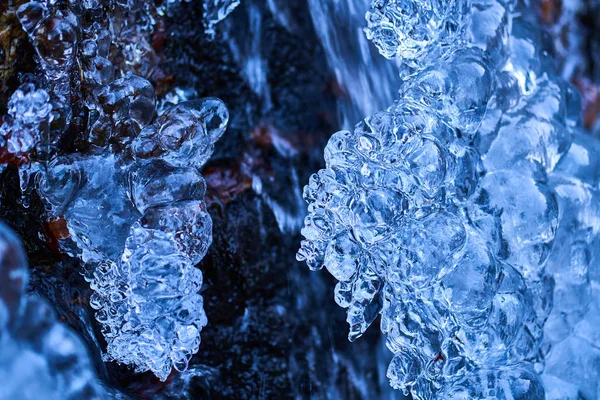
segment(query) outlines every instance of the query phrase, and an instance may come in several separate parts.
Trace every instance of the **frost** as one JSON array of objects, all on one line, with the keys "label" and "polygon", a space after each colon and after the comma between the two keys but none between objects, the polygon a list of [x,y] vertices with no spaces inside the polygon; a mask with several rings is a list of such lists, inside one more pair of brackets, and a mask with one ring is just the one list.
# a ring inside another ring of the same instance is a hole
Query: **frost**
[{"label": "frost", "polygon": [[28,296],[25,292],[28,274],[25,253],[18,239],[6,226],[0,225],[0,320],[0,388],[0,399],[5,400],[23,399],[38,399],[42,394],[44,399],[97,399],[104,398],[104,392],[96,382],[95,372],[83,344],[74,333],[58,322],[49,305],[41,299]]},{"label": "frost", "polygon": [[[335,301],[347,310],[350,341],[360,336],[379,315],[387,346],[394,355],[387,372],[391,385],[416,399],[461,398],[545,398],[544,381],[550,394],[560,389],[549,383],[556,377],[575,385],[586,385],[585,380],[563,373],[571,359],[583,368],[599,369],[592,352],[562,358],[544,335],[545,320],[555,321],[557,299],[564,303],[563,317],[587,302],[573,297],[586,283],[586,275],[597,233],[597,216],[593,208],[595,165],[597,142],[581,133],[576,97],[568,83],[549,73],[553,67],[539,50],[541,36],[525,17],[512,17],[513,5],[500,2],[457,3],[374,1],[367,15],[367,33],[385,57],[398,59],[411,70],[399,70],[404,80],[396,104],[363,120],[353,130],[334,133],[325,150],[326,168],[313,175],[303,194],[310,207],[302,233],[305,238],[297,258],[316,270],[324,266],[339,282],[335,289]],[[597,340],[590,327],[597,318],[590,304],[588,321],[583,316],[588,308],[580,310],[581,322],[569,321],[573,330],[593,346]],[[556,178],[573,185],[573,189],[556,187]],[[586,399],[597,396],[596,389],[587,389]],[[549,364],[543,380],[541,374],[546,360]],[[551,316],[553,296],[556,306]],[[581,236],[569,236],[581,230]]]}]

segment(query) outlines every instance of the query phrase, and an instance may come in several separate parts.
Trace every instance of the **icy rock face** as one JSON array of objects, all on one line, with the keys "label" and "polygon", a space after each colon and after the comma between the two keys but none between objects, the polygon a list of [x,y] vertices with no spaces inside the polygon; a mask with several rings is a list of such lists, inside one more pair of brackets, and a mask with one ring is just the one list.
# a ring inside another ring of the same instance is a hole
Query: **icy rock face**
[{"label": "icy rock face", "polygon": [[95,292],[91,300],[108,345],[105,358],[133,366],[140,372],[149,370],[165,381],[173,367],[183,371],[200,344],[200,331],[207,323],[202,297],[198,292],[202,285],[202,273],[195,267],[205,255],[212,240],[212,222],[204,200],[206,184],[199,171],[212,152],[214,143],[224,132],[229,115],[223,103],[216,99],[205,99],[177,105],[169,109],[153,124],[145,127],[121,156],[108,152],[92,155],[59,157],[50,162],[40,177],[39,190],[47,204],[50,216],[65,220],[72,245],[65,243],[64,250],[82,259],[86,264],[86,278]]},{"label": "icy rock face", "polygon": [[95,374],[84,346],[74,333],[58,322],[50,306],[38,298],[30,297],[26,294],[27,278],[27,265],[25,253],[18,239],[6,226],[0,224],[0,349],[0,400],[18,400],[39,399],[41,395],[45,399],[100,399],[105,397],[103,389],[97,385]]},{"label": "icy rock face", "polygon": [[240,4],[241,0],[208,0],[203,2],[204,12],[204,25],[206,34],[210,36],[215,36],[215,26],[224,19]]},{"label": "icy rock face", "polygon": [[[303,194],[310,207],[302,233],[305,237],[297,256],[315,270],[325,266],[336,279],[335,301],[348,310],[349,339],[357,339],[380,314],[382,330],[387,336],[387,347],[395,354],[387,372],[391,385],[416,399],[459,398],[545,398],[541,374],[546,357],[557,371],[569,362],[542,349],[544,326],[552,307],[553,281],[546,266],[554,263],[553,256],[571,260],[573,273],[557,263],[556,269],[577,282],[585,282],[585,269],[596,228],[590,228],[584,241],[572,238],[555,245],[560,220],[573,213],[592,227],[598,226],[596,217],[578,205],[566,205],[553,181],[565,164],[574,169],[565,173],[569,181],[579,172],[596,177],[597,170],[591,165],[597,144],[593,138],[571,147],[572,140],[582,141],[577,96],[565,81],[551,74],[552,66],[540,50],[541,36],[525,17],[512,18],[512,4],[497,2],[475,2],[465,16],[449,15],[450,19],[465,20],[464,41],[453,42],[454,49],[446,50],[445,35],[426,43],[418,57],[397,47],[408,42],[379,41],[396,37],[385,33],[391,23],[407,35],[436,26],[390,10],[395,2],[373,2],[376,12],[388,12],[386,18],[374,19],[372,9],[367,15],[370,34],[384,55],[397,56],[416,72],[405,76],[398,101],[388,109],[367,118],[352,131],[334,133],[325,150],[326,168],[313,175]],[[558,256],[558,249],[571,242],[567,255]],[[591,351],[582,368],[595,362]],[[593,195],[571,193],[586,198],[591,208]],[[567,222],[562,229],[570,233],[575,223]],[[435,9],[441,5],[426,3],[418,7]],[[574,348],[571,337],[564,346]]]}]

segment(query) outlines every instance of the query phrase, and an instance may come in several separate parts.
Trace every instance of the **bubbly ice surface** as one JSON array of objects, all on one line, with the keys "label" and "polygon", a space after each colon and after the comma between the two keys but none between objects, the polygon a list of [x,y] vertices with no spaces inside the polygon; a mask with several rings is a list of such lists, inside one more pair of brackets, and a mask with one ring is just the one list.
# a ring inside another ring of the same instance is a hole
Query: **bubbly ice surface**
[{"label": "bubbly ice surface", "polygon": [[85,346],[73,332],[58,321],[49,305],[41,299],[26,295],[26,288],[28,273],[25,253],[17,237],[4,225],[0,225],[0,347],[0,400],[30,400],[37,399],[41,396],[45,399],[98,399],[105,398],[105,393],[96,381],[95,372],[88,356]]},{"label": "bubbly ice surface", "polygon": [[37,147],[37,146],[47,134],[50,123],[52,119],[51,114],[52,107],[50,103],[50,98],[48,94],[45,90],[41,89],[36,90],[34,84],[27,83],[22,85],[13,93],[8,104],[8,114],[4,116],[2,125],[0,125],[0,133],[5,161],[11,158],[21,159]]},{"label": "bubbly ice surface", "polygon": [[[224,134],[229,118],[228,110],[220,99],[210,98],[185,101],[157,112],[155,89],[148,79],[159,61],[151,39],[159,24],[155,15],[169,10],[150,2],[138,0],[111,2],[88,0],[72,2],[38,1],[21,2],[16,14],[34,49],[42,81],[47,91],[26,83],[14,93],[1,129],[5,162],[32,163],[22,170],[22,176],[36,176],[36,188],[46,208],[49,223],[66,229],[56,228],[61,250],[83,261],[85,278],[93,291],[90,301],[106,341],[104,359],[129,365],[139,372],[151,371],[164,382],[174,368],[183,371],[200,344],[200,331],[207,323],[201,294],[202,274],[196,267],[205,255],[212,241],[212,222],[204,200],[206,185],[200,171],[213,152],[215,142]],[[207,29],[226,17],[240,2],[221,1],[204,3]],[[65,154],[59,143],[68,126],[78,131],[76,151]],[[85,118],[73,118],[71,107],[75,103],[83,104]]]},{"label": "bubbly ice surface", "polygon": [[447,1],[431,0],[426,1],[402,0],[373,0],[370,9],[366,14],[368,26],[365,30],[367,37],[373,41],[383,56],[390,59],[399,56],[405,62],[416,68],[423,67],[427,63],[426,58],[430,57],[432,52],[445,53],[460,45],[465,19],[469,17],[470,0],[451,0]]},{"label": "bubbly ice surface", "polygon": [[93,155],[76,155],[56,158],[50,162],[40,176],[39,189],[51,215],[65,220],[71,239],[63,243],[64,250],[82,259],[86,264],[85,276],[94,292],[90,301],[108,344],[105,358],[134,366],[138,372],[151,371],[165,381],[173,367],[183,371],[200,344],[200,331],[207,323],[202,296],[198,293],[202,285],[202,274],[195,266],[203,259],[212,241],[212,222],[204,200],[206,184],[199,170],[213,151],[214,142],[223,134],[229,115],[221,100],[208,98],[179,104],[168,109],[153,124],[145,126],[122,154],[103,152]]},{"label": "bubbly ice surface", "polygon": [[347,310],[350,341],[360,336],[378,316],[393,358],[387,373],[391,385],[416,399],[475,398],[571,399],[578,391],[591,400],[599,395],[594,372],[600,368],[592,348],[599,342],[592,327],[599,319],[593,293],[598,228],[597,193],[597,140],[582,132],[571,86],[554,74],[546,55],[540,51],[541,34],[525,17],[528,11],[503,1],[447,2],[373,1],[367,16],[366,34],[386,57],[399,59],[409,70],[399,70],[403,80],[397,101],[386,110],[365,118],[353,130],[334,133],[324,152],[326,168],[313,175],[303,193],[309,209],[302,232],[305,238],[296,257],[314,269],[324,267],[338,280],[334,300]]}]

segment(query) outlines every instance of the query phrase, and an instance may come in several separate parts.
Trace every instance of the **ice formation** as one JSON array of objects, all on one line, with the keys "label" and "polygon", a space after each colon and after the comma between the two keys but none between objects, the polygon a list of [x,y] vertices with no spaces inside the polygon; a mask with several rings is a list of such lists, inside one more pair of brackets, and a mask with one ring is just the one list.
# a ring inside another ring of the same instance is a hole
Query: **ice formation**
[{"label": "ice formation", "polygon": [[464,29],[465,19],[469,14],[470,0],[427,1],[377,0],[372,2],[371,8],[366,15],[368,26],[365,31],[368,38],[374,42],[383,56],[390,59],[401,57],[404,63],[415,68],[420,68],[434,61],[436,56],[441,56],[449,53],[462,45],[462,34]]},{"label": "ice formation", "polygon": [[48,93],[42,89],[36,90],[32,83],[25,83],[12,95],[8,105],[8,113],[4,118],[0,130],[0,146],[2,163],[22,163],[28,161],[27,154],[31,152],[35,147],[47,135],[50,122],[52,108]]},{"label": "ice formation", "polygon": [[[173,368],[183,371],[200,344],[200,331],[207,322],[200,293],[203,277],[197,268],[212,242],[212,223],[205,200],[206,183],[201,173],[228,122],[228,112],[221,100],[194,96],[205,81],[212,88],[232,84],[237,109],[248,113],[237,121],[243,149],[226,147],[227,168],[211,165],[214,180],[241,181],[273,209],[281,231],[293,230],[295,221],[283,206],[296,196],[296,164],[318,145],[318,137],[278,137],[282,116],[320,90],[298,93],[291,76],[308,86],[327,80],[308,78],[297,60],[321,56],[320,51],[306,55],[300,35],[320,40],[339,86],[328,89],[347,109],[340,113],[344,122],[369,114],[354,130],[335,133],[325,151],[326,168],[314,175],[303,193],[310,206],[299,257],[315,269],[325,266],[336,279],[335,301],[347,310],[351,341],[359,337],[378,317],[392,357],[386,373],[392,386],[415,399],[594,399],[600,397],[600,276],[598,261],[600,142],[580,128],[578,94],[556,74],[529,6],[510,0],[373,0],[360,27],[353,22],[366,11],[356,7],[361,1],[326,0],[250,2],[246,10],[252,35],[233,29],[223,35],[235,57],[218,46],[199,53],[181,51],[193,37],[202,45],[215,36],[215,26],[240,5],[240,0],[207,0],[193,6],[199,31],[165,25],[162,18],[180,7],[191,12],[191,0],[146,1],[142,0],[17,0],[3,6],[20,26],[36,64],[18,77],[0,126],[0,169],[8,179],[1,188],[10,189],[16,166],[24,193],[18,207],[29,207],[26,198],[34,186],[46,211],[49,241],[56,239],[62,252],[82,261],[84,278],[93,292],[90,301],[106,344],[104,360],[125,364],[166,381]],[[0,228],[0,336],[0,398],[98,398],[102,395],[82,344],[56,319],[44,301],[24,295],[26,273],[23,252],[10,232]],[[314,345],[295,349],[289,365],[263,368],[262,362],[284,346],[281,341],[258,356],[242,357],[239,369],[252,368],[237,384],[270,374],[304,385],[305,373],[331,397],[345,397],[316,371],[332,370],[330,377],[344,375],[343,363],[350,365],[349,379],[367,398],[370,376],[358,377],[367,364],[355,369],[332,344],[332,357],[341,360],[297,373],[305,364],[319,364],[322,334],[312,332]],[[294,293],[295,307],[280,299],[256,297],[251,301],[226,298],[245,313],[216,335],[241,335],[249,344],[259,335],[269,341],[286,335],[265,333],[270,316],[295,328],[314,320],[290,317],[289,309],[301,315],[315,303],[306,297],[321,287]],[[284,244],[276,252],[247,252],[251,245],[238,243],[252,220],[262,238],[283,243],[283,238],[272,234],[259,199],[246,197],[222,219],[238,229],[223,260],[233,253],[244,268],[249,253],[255,268],[280,268]],[[166,35],[178,33],[186,45],[169,43],[180,52],[190,77],[177,81],[191,87],[170,87],[158,78]],[[208,363],[179,378],[165,395],[189,395],[191,378],[230,381],[218,375],[229,367],[205,368]],[[271,169],[262,182],[259,174],[238,178],[228,167]],[[269,196],[263,186],[274,182],[271,192],[292,184],[291,196]],[[242,271],[251,291],[263,283],[252,272]],[[215,73],[223,82],[202,71],[223,61]],[[376,48],[384,56],[372,63],[368,54]],[[318,35],[301,25],[311,17]],[[248,131],[267,120],[275,126]],[[237,345],[225,353],[238,357]],[[255,388],[249,383],[241,392],[250,393]],[[213,347],[237,341],[214,341]]]},{"label": "ice formation", "polygon": [[70,71],[76,62],[75,58],[77,45],[77,28],[78,24],[76,15],[68,8],[59,6],[47,7],[44,2],[30,1],[20,6],[17,11],[17,15],[25,32],[29,35],[30,41],[35,49],[39,66],[48,85],[48,90],[52,104],[52,110],[54,131],[45,145],[55,145],[67,128],[72,115],[71,102],[72,88],[71,84]]},{"label": "ice formation", "polygon": [[[569,399],[598,397],[598,337],[591,328],[598,319],[598,307],[592,302],[595,251],[599,218],[596,210],[597,140],[581,131],[578,96],[567,82],[553,74],[552,60],[541,49],[542,35],[528,19],[529,11],[508,1],[444,2],[401,2],[376,0],[367,14],[367,34],[387,58],[397,57],[406,68],[399,68],[403,80],[398,99],[390,108],[366,118],[351,131],[334,133],[325,150],[326,168],[313,175],[303,194],[309,206],[298,257],[315,270],[325,266],[336,279],[335,301],[347,310],[351,341],[360,336],[379,315],[386,343],[394,355],[387,372],[391,385],[416,399],[493,398]],[[578,372],[566,372],[576,364]]]},{"label": "ice formation", "polygon": [[135,366],[138,371],[152,371],[164,381],[173,366],[180,370],[185,369],[190,358],[198,349],[200,341],[199,332],[206,323],[202,297],[198,293],[202,283],[202,273],[194,266],[204,258],[212,239],[212,223],[204,201],[205,183],[198,169],[210,155],[214,143],[224,131],[228,116],[224,104],[214,98],[173,106],[160,116],[155,123],[144,128],[132,143],[130,153],[123,156],[111,153],[59,157],[51,161],[40,176],[39,189],[53,218],[66,220],[67,229],[74,246],[65,250],[80,257],[87,265],[86,277],[95,293],[91,301],[108,343],[106,358]]},{"label": "ice formation", "polygon": [[[49,224],[63,251],[84,261],[86,279],[94,293],[90,301],[107,343],[104,359],[132,366],[138,372],[151,371],[162,380],[166,380],[172,369],[184,370],[200,343],[200,331],[207,322],[201,294],[202,274],[196,267],[205,255],[212,240],[212,222],[204,200],[206,185],[200,171],[212,153],[215,143],[225,131],[229,117],[227,108],[219,99],[207,98],[183,102],[167,107],[157,117],[155,89],[143,76],[152,65],[153,53],[148,37],[154,28],[153,9],[144,1],[130,0],[111,7],[115,17],[109,22],[105,19],[106,5],[103,1],[47,2],[31,1],[20,6],[16,13],[36,51],[38,64],[44,75],[41,84],[47,83],[48,91],[36,89],[33,83],[25,83],[11,98],[8,114],[1,128],[7,162],[21,163],[22,188],[29,186],[29,176],[34,176],[37,191],[46,207]],[[64,133],[75,127],[81,128],[76,143],[77,151],[66,154],[60,149]],[[71,110],[72,96],[80,96],[86,110]],[[71,70],[76,58],[78,71],[74,78]]]},{"label": "ice formation", "polygon": [[86,399],[90,400],[104,398],[104,391],[96,382],[96,376],[85,347],[75,334],[58,321],[49,305],[41,299],[27,295],[26,291],[28,274],[26,255],[17,237],[4,225],[0,223],[0,349],[0,400],[67,399],[73,400]]}]

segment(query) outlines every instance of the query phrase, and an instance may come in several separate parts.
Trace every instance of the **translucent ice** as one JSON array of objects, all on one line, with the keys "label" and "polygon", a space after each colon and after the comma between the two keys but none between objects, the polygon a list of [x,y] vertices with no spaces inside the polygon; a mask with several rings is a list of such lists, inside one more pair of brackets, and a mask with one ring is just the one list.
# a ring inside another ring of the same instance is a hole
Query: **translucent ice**
[{"label": "translucent ice", "polygon": [[547,399],[556,400],[560,399],[597,398],[600,394],[600,388],[597,384],[600,367],[599,351],[600,337],[597,333],[597,327],[600,320],[600,273],[598,251],[600,240],[600,214],[598,186],[600,144],[593,136],[577,131],[570,149],[557,165],[549,180],[557,194],[560,212],[560,219],[555,244],[548,257],[547,268],[555,279],[554,304],[545,328],[546,368],[543,376],[547,391]]},{"label": "translucent ice", "polygon": [[460,45],[461,37],[465,23],[464,19],[469,17],[470,0],[452,0],[448,1],[428,0],[424,1],[382,0],[374,0],[366,16],[368,26],[365,31],[369,39],[373,40],[382,55],[388,58],[401,57],[403,61],[413,67],[418,68],[424,66],[424,58],[429,58],[429,62],[433,61],[436,54],[444,53]]},{"label": "translucent ice", "polygon": [[[70,238],[61,242],[65,251],[80,257],[86,264],[86,278],[95,292],[90,301],[108,344],[105,358],[134,366],[138,372],[151,370],[162,380],[166,380],[172,368],[184,370],[200,343],[200,330],[207,324],[202,297],[198,292],[202,285],[202,273],[195,267],[205,255],[212,240],[212,222],[204,201],[206,184],[199,171],[212,152],[214,143],[224,132],[228,119],[228,111],[220,100],[210,98],[182,103],[167,109],[152,125],[146,125],[120,155],[105,151],[98,154],[76,155],[57,158],[48,163],[40,177],[39,189],[52,217],[66,220]],[[132,101],[119,101],[112,114],[140,119]],[[120,93],[129,93],[137,87],[122,82],[106,95],[110,99],[128,99]]]},{"label": "translucent ice", "polygon": [[42,140],[47,135],[50,122],[51,122],[51,112],[52,108],[49,96],[45,90],[41,89],[36,90],[33,84],[29,83],[20,86],[18,90],[12,95],[8,105],[8,114],[3,118],[3,122],[0,128],[0,135],[3,139],[2,156],[4,162],[9,162],[13,161],[18,163],[28,161],[28,156]]},{"label": "translucent ice", "polygon": [[[591,327],[599,318],[592,305],[589,285],[598,221],[593,200],[597,183],[585,183],[598,175],[594,162],[598,144],[594,138],[583,142],[573,91],[566,82],[552,74],[552,68],[541,48],[539,32],[523,17],[513,17],[514,4],[502,2],[445,3],[374,1],[367,15],[367,34],[386,58],[398,58],[410,69],[399,71],[404,80],[396,104],[367,118],[352,131],[334,133],[325,150],[326,168],[313,175],[303,194],[310,207],[302,233],[305,238],[297,256],[315,270],[325,266],[336,279],[335,302],[348,309],[349,339],[356,339],[380,315],[387,346],[395,354],[387,372],[391,385],[416,399],[461,398],[545,398],[545,385],[562,380],[576,386],[588,381],[557,372],[569,366],[570,332],[593,346],[597,338]],[[591,351],[588,358],[572,355],[582,369],[595,364]],[[544,325],[550,314],[553,340],[543,339]],[[552,365],[542,379],[541,373],[546,360]],[[546,393],[560,393],[560,388],[553,386]],[[589,398],[594,398],[595,392],[586,387]]]},{"label": "translucent ice", "polygon": [[205,164],[213,151],[214,144],[224,133],[228,119],[228,111],[224,104],[218,99],[207,98],[200,101],[189,101],[180,103],[169,109],[158,118],[155,124],[147,126],[135,139],[132,144],[132,151],[135,157],[142,159],[151,158],[160,158],[175,166],[193,166],[200,167]]},{"label": "translucent ice", "polygon": [[[388,336],[388,347],[397,355],[387,372],[393,386],[411,392],[418,398],[436,398],[437,389],[456,382],[461,375],[478,376],[484,367],[497,363],[517,363],[533,359],[540,339],[540,327],[543,323],[533,309],[534,305],[524,300],[536,290],[516,268],[506,264],[508,260],[487,236],[487,232],[472,225],[463,210],[469,205],[465,196],[475,194],[477,165],[468,164],[479,157],[465,142],[456,139],[441,122],[414,104],[395,105],[392,112],[379,113],[357,126],[354,134],[340,133],[333,136],[326,150],[327,169],[313,176],[305,191],[310,211],[302,232],[306,239],[298,255],[314,268],[324,265],[340,282],[336,288],[336,302],[347,309],[351,340],[360,336],[381,312],[382,329]],[[509,329],[499,323],[498,330],[490,322],[512,319],[514,306],[520,314]],[[529,222],[511,219],[519,230]],[[544,213],[539,218],[547,218],[552,227],[553,214]],[[504,216],[514,215],[513,209],[506,208]],[[519,340],[526,340],[524,347],[513,345]],[[496,228],[502,221],[494,220]],[[512,344],[515,350],[507,353]]]},{"label": "translucent ice", "polygon": [[94,101],[90,106],[93,111],[93,117],[88,140],[97,145],[104,146],[109,143],[128,144],[140,131],[143,127],[151,123],[155,116],[155,109],[156,97],[154,89],[149,81],[136,75],[130,75],[111,82],[98,88]]},{"label": "translucent ice", "polygon": [[68,126],[72,114],[71,105],[71,97],[72,91],[70,73],[71,68],[75,63],[76,50],[77,46],[78,20],[75,14],[67,7],[56,7],[47,5],[46,2],[31,1],[21,5],[17,11],[17,15],[24,29],[29,36],[32,44],[35,49],[38,63],[42,70],[48,83],[53,110],[53,134],[49,143],[55,144]]},{"label": "translucent ice", "polygon": [[[200,344],[200,331],[207,322],[199,292],[203,275],[195,267],[204,257],[212,240],[212,223],[204,201],[206,184],[199,170],[211,155],[215,143],[226,130],[229,114],[221,100],[210,98],[183,102],[170,108],[163,107],[158,116],[155,89],[148,79],[157,67],[158,60],[152,40],[166,7],[142,0],[110,1],[87,0],[83,1],[38,1],[20,2],[16,14],[34,49],[41,83],[47,90],[36,90],[32,84],[23,85],[14,95],[2,127],[4,162],[27,163],[30,152],[36,156],[28,169],[20,168],[21,178],[36,175],[38,193],[46,206],[48,221],[59,240],[61,250],[83,261],[87,280],[94,293],[90,300],[107,343],[104,359],[130,365],[140,372],[151,371],[164,381],[173,367],[183,371]],[[204,4],[208,30],[227,15],[239,2],[220,2]],[[76,151],[64,151],[64,135],[68,127],[69,141]]]},{"label": "translucent ice", "polygon": [[28,296],[26,290],[28,272],[25,253],[18,239],[6,226],[0,225],[0,394],[1,400],[10,400],[49,399],[99,399],[105,397],[103,391],[96,382],[95,373],[84,346],[74,333],[58,322],[50,306],[41,299]]}]

